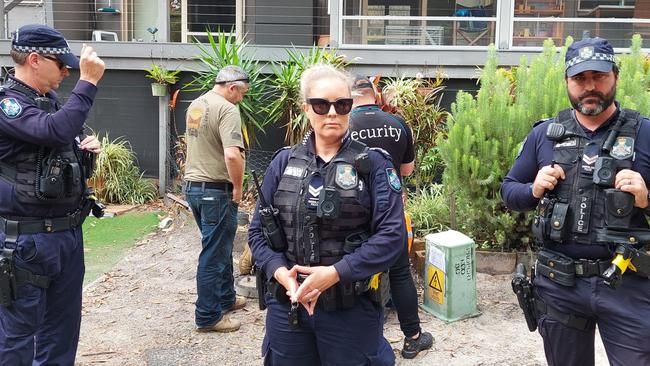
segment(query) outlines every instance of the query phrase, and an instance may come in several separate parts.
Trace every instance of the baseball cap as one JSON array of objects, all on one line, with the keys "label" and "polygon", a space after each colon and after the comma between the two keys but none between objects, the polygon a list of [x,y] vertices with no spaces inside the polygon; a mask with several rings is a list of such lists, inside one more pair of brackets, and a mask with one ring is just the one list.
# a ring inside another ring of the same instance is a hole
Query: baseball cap
[{"label": "baseball cap", "polygon": [[583,39],[570,45],[567,51],[565,59],[565,68],[567,77],[572,77],[584,71],[592,71],[607,72],[611,71],[615,63],[614,52],[613,48],[607,39],[596,37]]},{"label": "baseball cap", "polygon": [[35,52],[41,54],[51,54],[68,66],[75,69],[79,69],[79,58],[74,55],[63,35],[55,29],[46,25],[36,24],[31,24],[20,27],[12,33],[12,49],[17,51],[26,53]]},{"label": "baseball cap", "polygon": [[370,80],[364,76],[360,74],[356,75],[352,85],[352,90],[371,89],[374,91],[374,86]]}]

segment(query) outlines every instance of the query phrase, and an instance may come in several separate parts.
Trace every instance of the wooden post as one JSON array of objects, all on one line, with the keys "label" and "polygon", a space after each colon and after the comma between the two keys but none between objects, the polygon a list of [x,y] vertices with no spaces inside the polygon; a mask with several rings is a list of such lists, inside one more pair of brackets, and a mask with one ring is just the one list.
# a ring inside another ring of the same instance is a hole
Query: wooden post
[{"label": "wooden post", "polygon": [[159,97],[159,193],[160,197],[165,197],[165,194],[168,181],[167,166],[167,159],[169,148],[169,95]]}]

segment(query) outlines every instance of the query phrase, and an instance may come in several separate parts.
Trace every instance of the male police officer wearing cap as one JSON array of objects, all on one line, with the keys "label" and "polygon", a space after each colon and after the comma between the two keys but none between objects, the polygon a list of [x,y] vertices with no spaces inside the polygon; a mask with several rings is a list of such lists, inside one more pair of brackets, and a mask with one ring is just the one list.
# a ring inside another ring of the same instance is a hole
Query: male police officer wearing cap
[{"label": "male police officer wearing cap", "polygon": [[501,191],[504,202],[511,209],[522,211],[537,209],[532,228],[539,249],[533,282],[537,299],[538,327],[543,339],[547,360],[550,365],[594,365],[594,331],[597,324],[610,364],[615,365],[650,365],[650,279],[626,271],[618,287],[607,285],[603,274],[611,264],[616,244],[644,233],[648,226],[644,212],[648,205],[647,183],[650,179],[650,121],[631,110],[621,109],[615,100],[618,72],[612,47],[606,39],[590,38],[571,44],[566,55],[566,86],[573,109],[563,110],[555,118],[538,122],[524,141],[515,163],[502,184]]},{"label": "male police officer wearing cap", "polygon": [[[105,64],[89,46],[83,45],[80,59],[74,56],[62,34],[53,28],[43,25],[25,25],[13,33],[11,56],[15,64],[15,72],[0,89],[0,249],[0,343],[0,365],[74,365],[80,326],[82,286],[84,271],[81,223],[91,210],[93,201],[87,198],[85,181],[92,172],[92,154],[101,151],[97,137],[80,135],[97,91],[96,85],[104,74]],[[69,74],[68,67],[80,69],[80,78],[64,105],[59,104],[55,91]]]}]

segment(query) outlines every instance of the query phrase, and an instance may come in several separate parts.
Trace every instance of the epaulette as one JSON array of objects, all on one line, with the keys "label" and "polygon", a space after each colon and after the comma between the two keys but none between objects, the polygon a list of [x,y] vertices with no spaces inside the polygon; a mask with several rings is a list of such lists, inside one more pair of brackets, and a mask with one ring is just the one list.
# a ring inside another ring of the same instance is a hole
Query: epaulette
[{"label": "epaulette", "polygon": [[284,150],[291,149],[291,146],[287,146],[283,147],[277,150],[272,156],[271,160],[273,160],[280,152]]},{"label": "epaulette", "polygon": [[369,149],[373,151],[376,151],[383,155],[386,158],[391,161],[392,161],[392,157],[391,156],[387,151],[382,148],[376,147],[370,147]]},{"label": "epaulette", "polygon": [[547,121],[553,119],[551,118],[545,118],[547,119],[543,119],[538,121],[533,124],[533,127],[535,127],[540,124]]}]

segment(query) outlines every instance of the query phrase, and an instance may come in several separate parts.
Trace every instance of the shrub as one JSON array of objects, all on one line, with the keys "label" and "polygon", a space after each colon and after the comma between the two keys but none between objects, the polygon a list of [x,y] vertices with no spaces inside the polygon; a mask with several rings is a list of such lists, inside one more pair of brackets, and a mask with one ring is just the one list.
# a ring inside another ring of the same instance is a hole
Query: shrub
[{"label": "shrub", "polygon": [[489,49],[488,61],[480,76],[481,87],[475,97],[467,93],[459,92],[456,101],[452,106],[451,117],[448,121],[448,136],[439,139],[440,152],[445,163],[444,184],[448,187],[451,200],[451,227],[457,227],[472,236],[476,242],[485,247],[499,247],[506,251],[528,242],[529,216],[506,210],[501,201],[499,192],[501,181],[512,165],[520,145],[534,122],[542,118],[550,117],[569,105],[564,82],[564,47],[559,54],[550,39],[544,45],[544,51],[529,64],[524,56],[516,70],[497,69],[497,58],[494,46]]},{"label": "shrub", "polygon": [[410,214],[415,227],[415,235],[421,237],[434,232],[443,231],[449,228],[449,208],[446,194],[444,194],[444,187],[438,184],[434,184],[425,188],[419,189],[414,193],[409,195],[409,199],[405,208]]},{"label": "shrub", "polygon": [[102,137],[102,150],[97,159],[93,176],[89,184],[94,187],[96,196],[102,201],[108,203],[131,204],[141,204],[151,200],[157,197],[156,187],[151,183],[143,178],[143,175],[135,164],[136,157],[128,141],[120,137],[112,141],[109,140],[108,136]]}]

